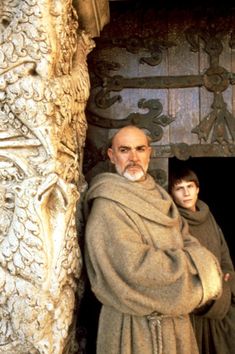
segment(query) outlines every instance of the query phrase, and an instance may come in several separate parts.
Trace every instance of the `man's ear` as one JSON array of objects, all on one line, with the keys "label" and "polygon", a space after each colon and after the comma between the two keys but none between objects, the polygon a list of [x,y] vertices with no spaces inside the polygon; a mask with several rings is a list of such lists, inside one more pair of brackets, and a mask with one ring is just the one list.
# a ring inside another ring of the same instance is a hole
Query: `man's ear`
[{"label": "man's ear", "polygon": [[111,162],[114,163],[113,155],[113,151],[112,148],[108,148],[107,153],[108,156]]},{"label": "man's ear", "polygon": [[150,161],[152,156],[152,149],[149,145],[148,148],[148,153],[149,157],[148,155],[148,161]]}]

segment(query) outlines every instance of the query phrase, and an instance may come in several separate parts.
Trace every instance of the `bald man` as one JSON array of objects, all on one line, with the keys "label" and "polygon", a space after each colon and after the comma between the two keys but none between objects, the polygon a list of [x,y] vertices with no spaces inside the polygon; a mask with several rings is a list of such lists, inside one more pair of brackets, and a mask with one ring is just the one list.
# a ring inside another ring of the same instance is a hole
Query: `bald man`
[{"label": "bald man", "polygon": [[222,274],[216,258],[194,238],[189,234],[187,225],[182,219],[174,203],[168,193],[156,183],[147,172],[151,154],[150,140],[143,131],[133,126],[126,126],[118,131],[113,137],[111,146],[107,151],[110,161],[115,165],[116,173],[101,173],[94,178],[87,193],[84,208],[87,219],[85,239],[85,259],[92,290],[102,305],[100,314],[97,341],[97,354],[198,354],[198,349],[188,314],[211,300],[220,298],[222,283]]}]

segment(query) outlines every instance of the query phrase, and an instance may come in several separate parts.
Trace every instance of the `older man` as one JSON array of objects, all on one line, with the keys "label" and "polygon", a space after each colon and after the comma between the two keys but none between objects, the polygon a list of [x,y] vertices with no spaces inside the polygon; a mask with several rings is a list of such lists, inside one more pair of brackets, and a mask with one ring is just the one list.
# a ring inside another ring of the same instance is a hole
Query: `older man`
[{"label": "older man", "polygon": [[135,126],[127,126],[118,131],[112,139],[112,145],[108,150],[108,156],[116,168],[117,173],[102,173],[94,178],[86,196],[85,212],[88,217],[86,228],[85,245],[85,257],[87,269],[93,292],[102,304],[99,322],[97,345],[97,354],[197,354],[198,350],[188,314],[196,308],[201,306],[210,300],[219,297],[221,292],[221,270],[215,257],[194,238],[189,234],[187,226],[182,220],[176,207],[168,193],[155,182],[147,172],[151,153],[148,136]]}]

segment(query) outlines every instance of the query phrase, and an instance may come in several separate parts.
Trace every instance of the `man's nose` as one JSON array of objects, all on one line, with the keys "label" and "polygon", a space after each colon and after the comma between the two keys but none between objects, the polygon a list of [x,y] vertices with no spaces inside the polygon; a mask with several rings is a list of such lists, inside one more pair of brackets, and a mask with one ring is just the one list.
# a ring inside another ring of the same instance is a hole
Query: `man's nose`
[{"label": "man's nose", "polygon": [[189,191],[188,188],[184,188],[184,195],[189,195]]},{"label": "man's nose", "polygon": [[133,148],[130,152],[130,158],[133,162],[134,161],[138,160],[138,156],[136,150],[134,149]]}]

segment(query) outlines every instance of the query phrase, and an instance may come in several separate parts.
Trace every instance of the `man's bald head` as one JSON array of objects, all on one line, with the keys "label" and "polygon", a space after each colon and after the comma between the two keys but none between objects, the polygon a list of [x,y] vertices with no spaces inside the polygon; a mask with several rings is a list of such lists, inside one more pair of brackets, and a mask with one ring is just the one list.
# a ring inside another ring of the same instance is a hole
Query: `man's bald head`
[{"label": "man's bald head", "polygon": [[120,129],[113,137],[111,146],[108,150],[108,155],[111,161],[115,166],[118,173],[132,181],[139,181],[145,179],[150,159],[151,149],[149,145],[150,141],[144,131],[134,126],[127,126]]}]

